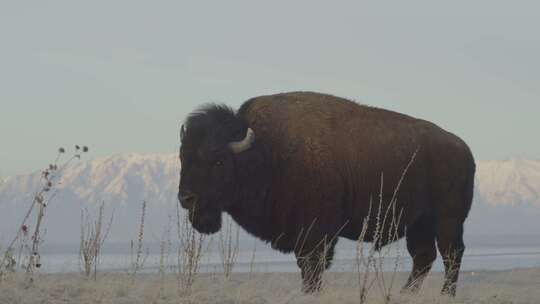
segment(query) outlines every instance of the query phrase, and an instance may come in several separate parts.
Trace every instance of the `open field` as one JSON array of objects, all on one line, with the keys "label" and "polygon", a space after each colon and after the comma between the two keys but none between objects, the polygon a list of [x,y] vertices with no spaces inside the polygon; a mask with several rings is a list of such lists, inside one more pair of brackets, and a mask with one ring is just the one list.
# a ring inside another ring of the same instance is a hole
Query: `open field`
[{"label": "open field", "polygon": [[[111,272],[98,275],[97,281],[87,280],[77,273],[59,274],[38,274],[32,286],[25,283],[23,275],[13,274],[0,283],[0,304],[29,303],[261,303],[359,303],[358,274],[352,273],[325,273],[325,289],[316,295],[303,295],[300,291],[300,278],[298,273],[270,273],[234,274],[228,279],[224,279],[223,274],[199,274],[190,295],[179,296],[176,276],[168,274],[163,280],[158,274],[138,274],[135,279],[128,274]],[[442,284],[442,273],[433,273],[428,276],[421,291],[415,295],[399,293],[399,289],[406,279],[406,273],[398,273],[390,303],[538,303],[540,299],[540,268],[503,271],[462,272],[457,297],[453,299],[439,296],[439,289]],[[383,303],[383,296],[375,284],[369,291],[367,303]]]}]

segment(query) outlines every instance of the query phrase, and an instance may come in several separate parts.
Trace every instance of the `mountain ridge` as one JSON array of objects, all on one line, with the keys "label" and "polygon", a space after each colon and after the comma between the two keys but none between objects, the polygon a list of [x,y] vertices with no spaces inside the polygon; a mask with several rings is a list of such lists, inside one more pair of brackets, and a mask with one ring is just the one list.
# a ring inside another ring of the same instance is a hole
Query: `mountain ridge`
[{"label": "mountain ridge", "polygon": [[[57,195],[48,207],[48,216],[50,235],[78,239],[80,209],[95,210],[102,201],[110,212],[114,209],[118,240],[123,240],[129,237],[136,229],[142,201],[146,201],[148,205],[147,223],[155,235],[160,235],[163,223],[176,213],[180,163],[176,153],[161,153],[145,154],[130,153],[107,156],[85,161],[75,161],[62,172]],[[477,161],[477,171],[475,183],[475,197],[468,221],[468,229],[476,233],[510,233],[524,229],[528,231],[538,231],[540,227],[537,219],[540,215],[540,161],[525,159],[512,159],[500,161]],[[0,236],[20,225],[22,217],[40,186],[41,170],[34,173],[9,177],[0,186]]]},{"label": "mountain ridge", "polygon": [[[123,204],[131,198],[140,199],[150,198],[160,200],[171,197],[175,197],[175,192],[179,179],[180,163],[176,154],[172,153],[155,153],[149,154],[127,153],[96,158],[91,160],[75,162],[63,171],[58,189],[72,191],[83,200],[106,200],[111,199]],[[505,160],[497,160],[477,161],[477,168],[475,180],[475,201],[489,205],[510,206],[525,205],[529,204],[540,209],[540,160],[534,160],[522,158],[513,158]],[[23,174],[5,178],[3,184],[0,184],[0,204],[7,201],[20,202],[20,197],[27,197],[39,188],[40,170],[29,174]],[[137,191],[137,184],[144,192],[134,196],[130,191]],[[163,192],[172,192],[165,196]]]}]

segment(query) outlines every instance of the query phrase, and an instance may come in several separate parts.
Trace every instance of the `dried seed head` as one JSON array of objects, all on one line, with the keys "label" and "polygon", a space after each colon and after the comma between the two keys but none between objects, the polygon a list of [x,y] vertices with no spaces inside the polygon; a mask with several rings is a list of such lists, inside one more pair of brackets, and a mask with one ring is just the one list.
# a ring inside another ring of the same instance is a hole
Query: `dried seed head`
[{"label": "dried seed head", "polygon": [[78,150],[80,149],[80,146],[79,145],[75,145],[75,149]]},{"label": "dried seed head", "polygon": [[89,151],[89,148],[87,146],[83,146],[82,150],[83,148],[83,152],[85,152],[85,153]]},{"label": "dried seed head", "polygon": [[65,153],[65,149],[62,147],[61,146],[58,150],[59,153]]}]

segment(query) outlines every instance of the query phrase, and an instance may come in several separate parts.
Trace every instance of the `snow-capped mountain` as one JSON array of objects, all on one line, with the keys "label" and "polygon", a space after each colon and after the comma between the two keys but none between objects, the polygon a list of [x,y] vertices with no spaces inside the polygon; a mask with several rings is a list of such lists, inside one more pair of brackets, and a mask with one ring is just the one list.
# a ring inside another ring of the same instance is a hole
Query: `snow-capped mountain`
[{"label": "snow-capped mountain", "polygon": [[[171,154],[127,154],[118,155],[86,161],[74,162],[66,167],[59,175],[60,179],[57,187],[60,197],[68,195],[74,197],[78,201],[92,203],[104,201],[110,203],[124,205],[131,201],[150,201],[154,203],[162,203],[175,197],[174,188],[178,186],[180,164],[177,155]],[[41,176],[40,171],[32,174],[8,177],[0,187],[0,205],[9,204],[17,205],[30,201],[35,191],[39,189]]]},{"label": "snow-capped mountain", "polygon": [[[171,154],[125,154],[85,161],[73,162],[60,171],[56,193],[50,191],[46,195],[55,195],[46,208],[46,223],[48,238],[58,241],[77,240],[80,229],[80,213],[83,208],[94,212],[101,203],[105,203],[107,215],[114,213],[114,224],[111,230],[111,238],[118,240],[125,240],[136,236],[143,201],[147,201],[145,229],[158,236],[162,233],[161,224],[166,223],[170,215],[175,215],[177,202],[175,190],[178,186],[180,165],[177,155]],[[19,225],[35,194],[42,187],[41,170],[35,173],[6,178],[0,186],[0,240],[6,235],[11,235]]]},{"label": "snow-capped mountain", "polygon": [[477,199],[486,204],[492,205],[505,206],[531,205],[540,208],[540,160],[515,159],[502,161],[484,161],[478,162],[477,166],[476,179]]},{"label": "snow-capped mountain", "polygon": [[[77,239],[80,225],[80,209],[85,208],[95,210],[100,202],[104,202],[109,210],[114,210],[116,234],[121,240],[136,232],[137,222],[140,216],[140,207],[143,200],[148,203],[147,214],[147,222],[150,227],[155,226],[154,234],[159,235],[160,225],[167,221],[170,214],[174,214],[177,202],[176,197],[180,165],[177,154],[154,154],[150,155],[126,154],[72,163],[62,171],[57,195],[48,207],[47,216],[49,235]],[[469,222],[474,222],[471,229],[479,233],[498,231],[506,232],[514,226],[509,222],[514,221],[516,229],[525,225],[529,229],[540,229],[537,223],[540,213],[540,161],[517,159],[504,161],[477,161],[475,199]],[[0,186],[0,236],[17,226],[41,184],[41,172],[7,178]],[[501,222],[500,217],[506,217],[507,222],[500,231]]]}]

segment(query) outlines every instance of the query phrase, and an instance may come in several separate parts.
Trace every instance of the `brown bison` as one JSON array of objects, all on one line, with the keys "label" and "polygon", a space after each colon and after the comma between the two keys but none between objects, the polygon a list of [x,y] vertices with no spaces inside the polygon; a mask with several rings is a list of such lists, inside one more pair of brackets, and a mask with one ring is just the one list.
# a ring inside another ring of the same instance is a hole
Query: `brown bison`
[{"label": "brown bison", "polygon": [[[465,248],[463,241],[463,225],[471,206],[475,165],[470,149],[461,139],[430,122],[390,111],[362,105],[339,97],[311,92],[293,92],[253,98],[244,103],[237,112],[223,105],[207,105],[189,115],[181,130],[180,160],[182,164],[178,198],[183,208],[188,209],[191,223],[200,233],[215,233],[221,228],[221,212],[226,212],[249,233],[271,244],[273,248],[285,253],[294,252],[302,275],[304,292],[319,290],[322,271],[330,266],[338,236],[356,240],[363,233],[363,241],[376,242],[377,249],[405,235],[408,250],[413,260],[413,269],[404,288],[417,291],[436,257],[436,244],[444,260],[446,276],[442,293],[454,295],[462,256]],[[400,217],[381,223],[381,209],[386,216],[389,209]],[[390,234],[393,225],[395,233]]]}]

